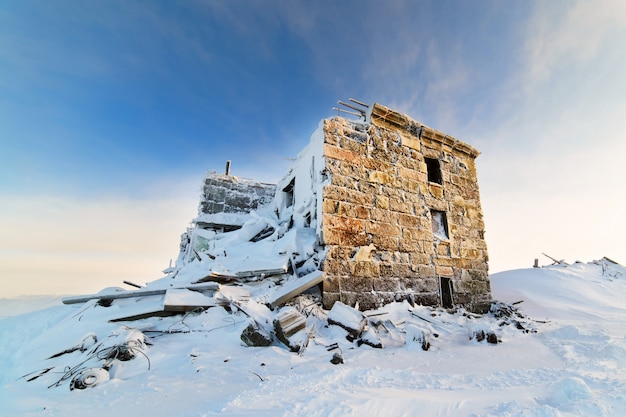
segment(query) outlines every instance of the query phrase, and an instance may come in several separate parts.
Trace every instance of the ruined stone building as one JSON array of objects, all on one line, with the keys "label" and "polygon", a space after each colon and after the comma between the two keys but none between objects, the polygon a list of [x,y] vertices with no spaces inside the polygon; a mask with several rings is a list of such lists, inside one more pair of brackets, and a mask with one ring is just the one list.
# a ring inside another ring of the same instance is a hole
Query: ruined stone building
[{"label": "ruined stone building", "polygon": [[[311,266],[322,272],[320,284],[324,307],[329,309],[337,301],[366,310],[394,301],[408,300],[419,304],[449,307],[460,305],[475,311],[483,311],[491,301],[485,233],[475,162],[479,152],[471,146],[382,105],[363,106],[362,121],[336,117],[322,121],[290,171],[276,185],[264,184],[225,175],[210,174],[206,179],[196,229],[227,232],[241,226],[243,220],[238,216],[263,207],[269,207],[275,219],[270,232],[280,224],[287,230],[293,229],[314,234],[315,246],[306,270],[301,271],[292,263],[291,272],[298,277],[310,273]],[[298,265],[303,265],[303,254],[298,254]]]}]

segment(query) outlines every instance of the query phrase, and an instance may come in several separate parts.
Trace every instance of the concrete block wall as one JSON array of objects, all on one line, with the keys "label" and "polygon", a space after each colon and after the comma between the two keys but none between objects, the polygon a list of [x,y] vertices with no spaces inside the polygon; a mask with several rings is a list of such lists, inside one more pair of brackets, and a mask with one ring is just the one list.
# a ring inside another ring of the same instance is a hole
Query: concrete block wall
[{"label": "concrete block wall", "polygon": [[208,174],[204,180],[199,207],[199,214],[234,213],[246,213],[256,209],[261,205],[266,204],[272,201],[274,197],[277,185],[261,183],[253,180],[227,175],[213,174]]},{"label": "concrete block wall", "polygon": [[[339,117],[323,122],[325,167],[331,182],[324,186],[321,209],[321,237],[327,251],[323,266],[325,277],[323,288],[324,306],[329,309],[338,299],[349,306],[357,303],[362,310],[409,298],[418,303],[428,305],[442,305],[441,277],[448,278],[452,285],[452,300],[455,305],[462,305],[474,311],[484,311],[492,300],[488,272],[488,258],[475,162],[479,152],[470,146],[381,105],[373,104],[368,123],[353,122]],[[433,226],[433,211],[444,213],[448,236],[440,237]],[[440,184],[429,180],[426,158],[434,159],[440,168]]]}]

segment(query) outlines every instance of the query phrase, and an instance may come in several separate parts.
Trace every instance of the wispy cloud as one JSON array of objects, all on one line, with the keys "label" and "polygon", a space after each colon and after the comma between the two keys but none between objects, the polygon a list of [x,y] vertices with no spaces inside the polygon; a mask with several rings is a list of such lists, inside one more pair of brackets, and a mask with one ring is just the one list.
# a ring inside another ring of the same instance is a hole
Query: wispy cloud
[{"label": "wispy cloud", "polygon": [[531,77],[541,80],[549,78],[557,68],[575,66],[593,59],[602,59],[599,54],[604,43],[610,41],[609,37],[618,37],[617,47],[622,46],[626,27],[626,3],[619,0],[602,0],[592,2],[588,1],[566,2],[536,2],[536,8],[533,19],[529,23],[528,30],[529,36],[526,46],[528,57],[529,73]]}]

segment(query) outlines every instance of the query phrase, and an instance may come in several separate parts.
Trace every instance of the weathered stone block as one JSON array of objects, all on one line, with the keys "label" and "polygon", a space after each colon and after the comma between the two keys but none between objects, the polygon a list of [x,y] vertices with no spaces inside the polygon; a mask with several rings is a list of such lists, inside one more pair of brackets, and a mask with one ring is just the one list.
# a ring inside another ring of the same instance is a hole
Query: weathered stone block
[{"label": "weathered stone block", "polygon": [[350,269],[352,275],[356,277],[374,277],[380,275],[380,264],[375,261],[348,261]]},{"label": "weathered stone block", "polygon": [[[390,211],[386,209],[372,208],[370,211],[370,219],[377,222],[392,224],[397,224],[397,213]],[[377,196],[377,202],[378,198],[385,197],[383,196]],[[387,202],[388,204],[388,199]]]},{"label": "weathered stone block", "polygon": [[341,161],[345,161],[351,164],[360,164],[362,157],[361,155],[357,153],[350,150],[340,148],[325,143],[324,148],[324,156],[328,158],[336,159]]},{"label": "weathered stone block", "polygon": [[341,299],[341,294],[339,293],[335,293],[324,291],[322,295],[322,300],[323,308],[326,310],[330,310],[335,303]]},{"label": "weathered stone block", "polygon": [[397,251],[399,248],[399,244],[400,238],[386,236],[378,235],[372,235],[372,242],[379,250],[386,251]]},{"label": "weathered stone block", "polygon": [[[421,221],[420,217],[412,215],[412,214],[411,214],[402,213],[398,214],[398,224],[403,227],[409,228],[413,228],[418,229],[421,225]],[[407,229],[410,230],[412,229]]]},{"label": "weathered stone block", "polygon": [[402,234],[400,227],[392,224],[372,221],[367,221],[369,222],[365,223],[367,233],[371,233],[373,235],[392,237],[400,238]]},{"label": "weathered stone block", "polygon": [[[424,249],[421,246],[421,241],[420,241],[416,239],[409,239],[405,237],[399,240],[399,250],[404,252],[408,252],[421,251]],[[405,229],[404,232],[408,232]]]},{"label": "weathered stone block", "polygon": [[369,209],[363,206],[344,202],[339,202],[337,208],[337,214],[340,216],[359,219],[369,219]]},{"label": "weathered stone block", "polygon": [[324,199],[322,202],[322,213],[331,214],[336,214],[338,209],[339,203],[338,201],[330,199]]},{"label": "weathered stone block", "polygon": [[389,198],[383,195],[377,195],[376,198],[375,202],[376,208],[378,208],[384,210],[388,210],[389,208]]},{"label": "weathered stone block", "polygon": [[380,184],[387,185],[393,184],[395,179],[391,175],[384,172],[378,171],[371,171],[369,174],[369,181]]},{"label": "weathered stone block", "polygon": [[327,273],[326,275],[325,273],[325,278],[322,284],[324,293],[325,292],[332,292],[339,293],[341,289],[340,285],[341,279],[337,276],[331,275]]},{"label": "weathered stone block", "polygon": [[399,292],[401,289],[397,278],[374,278],[373,281],[373,285],[374,291],[379,292],[387,292],[392,293]]},{"label": "weathered stone block", "polygon": [[322,239],[324,244],[331,245],[344,245],[353,247],[366,245],[370,243],[370,238],[368,234],[362,233],[354,233],[349,231],[336,229],[328,229],[324,228],[322,231]]},{"label": "weathered stone block", "polygon": [[367,293],[362,293],[346,292],[341,294],[341,302],[348,305],[355,306],[358,302],[359,310],[362,311],[375,309],[382,305],[379,295],[371,292]]},{"label": "weathered stone block", "polygon": [[397,199],[390,199],[390,201],[389,206],[390,210],[401,213],[409,214],[413,214],[413,205],[412,203]]},{"label": "weathered stone block", "polygon": [[435,270],[437,275],[445,277],[452,277],[454,273],[452,267],[448,266],[443,266],[435,265]]},{"label": "weathered stone block", "polygon": [[[341,148],[348,150],[360,155],[365,155],[366,151],[366,145],[360,141],[350,138],[343,137],[341,141]],[[366,136],[362,139],[366,140]]]}]

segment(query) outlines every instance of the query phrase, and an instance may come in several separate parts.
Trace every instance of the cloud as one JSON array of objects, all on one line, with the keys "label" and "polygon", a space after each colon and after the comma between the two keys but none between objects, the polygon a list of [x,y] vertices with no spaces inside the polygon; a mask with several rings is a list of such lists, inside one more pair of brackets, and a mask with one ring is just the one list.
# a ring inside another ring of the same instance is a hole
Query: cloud
[{"label": "cloud", "polygon": [[543,80],[550,77],[556,68],[577,65],[598,57],[602,43],[606,42],[607,38],[621,32],[622,35],[618,45],[623,43],[623,32],[626,27],[626,3],[619,0],[603,0],[591,2],[587,1],[569,2],[536,2],[536,10],[533,17],[529,23],[528,33],[530,34],[526,46],[528,57],[529,72],[532,78]]}]

